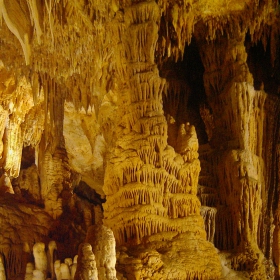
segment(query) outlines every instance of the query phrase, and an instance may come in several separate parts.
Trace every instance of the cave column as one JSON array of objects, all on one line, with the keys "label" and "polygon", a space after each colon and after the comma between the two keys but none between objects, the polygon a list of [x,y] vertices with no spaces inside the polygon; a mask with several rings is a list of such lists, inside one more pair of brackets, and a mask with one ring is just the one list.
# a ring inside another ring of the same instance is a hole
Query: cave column
[{"label": "cave column", "polygon": [[[122,85],[123,91],[118,93],[118,116],[119,124],[117,125],[115,138],[112,144],[112,150],[106,169],[104,191],[107,197],[104,207],[104,223],[113,230],[117,244],[140,244],[144,237],[157,232],[166,225],[167,210],[162,206],[162,200],[164,188],[162,183],[167,175],[165,170],[159,168],[162,164],[162,153],[167,144],[167,126],[162,108],[162,93],[165,81],[159,77],[158,69],[154,62],[154,53],[158,35],[159,9],[155,1],[149,1],[136,4],[126,8],[124,12],[125,29],[122,40],[124,44],[124,53],[121,66],[126,74],[127,86]],[[119,210],[123,213],[118,214]]]},{"label": "cave column", "polygon": [[[153,252],[155,260],[160,255],[156,248],[162,240],[167,251],[174,251],[167,256],[184,252],[180,258],[180,265],[173,274],[176,257],[167,257],[163,268],[163,261],[159,260],[157,265],[151,267],[154,276],[158,271],[169,276],[158,276],[167,279],[200,279],[209,278],[218,279],[220,274],[220,264],[214,246],[206,240],[206,235],[203,219],[200,214],[200,203],[196,194],[200,169],[200,163],[198,159],[198,141],[195,128],[188,123],[181,126],[177,139],[176,152],[167,142],[167,122],[164,115],[162,103],[162,95],[165,84],[165,80],[160,77],[158,69],[154,59],[159,27],[160,15],[159,7],[155,1],[149,1],[138,3],[126,8],[123,15],[125,26],[121,40],[123,44],[123,55],[118,73],[126,73],[125,79],[117,79],[120,89],[116,94],[118,99],[115,121],[116,125],[114,141],[110,141],[108,130],[103,126],[106,141],[110,144],[110,152],[107,158],[103,191],[106,195],[106,201],[104,205],[104,225],[112,229],[118,246],[126,246],[128,255],[131,248],[133,256],[124,264],[127,273],[132,274],[138,279],[147,277],[147,261],[149,254]],[[207,264],[197,262],[199,252],[204,252],[200,259],[207,260]],[[145,242],[145,249],[141,246]],[[174,242],[174,248],[170,243]]]},{"label": "cave column", "polygon": [[[140,244],[147,237],[160,232],[179,231],[177,232],[196,231],[205,239],[205,234],[202,217],[200,215],[200,203],[196,195],[200,165],[197,152],[198,146],[197,136],[194,127],[188,124],[182,125],[178,137],[178,155],[167,143],[167,125],[162,106],[162,93],[166,81],[160,77],[157,67],[154,62],[154,56],[158,33],[160,13],[158,5],[153,1],[137,3],[126,9],[124,15],[125,22],[127,27],[124,39],[125,60],[129,90],[118,95],[119,103],[118,110],[120,123],[119,123],[113,144],[110,157],[106,167],[104,190],[107,200],[104,206],[104,223],[113,230],[118,245],[127,244]],[[187,227],[193,223],[193,229]]]},{"label": "cave column", "polygon": [[[280,274],[280,198],[278,197],[277,209],[275,215],[275,217],[274,221],[275,227],[273,234],[273,241],[272,245],[273,251],[273,260],[276,266],[277,272],[276,270],[276,274],[279,278]],[[278,143],[276,147],[276,170],[278,170],[277,178],[280,178],[280,143]],[[277,189],[279,192],[280,188],[280,181],[278,181]],[[280,132],[278,132],[278,136],[279,140],[278,141],[280,140]]]},{"label": "cave column", "polygon": [[[265,113],[264,106],[266,95],[263,90],[256,91],[253,86],[253,79],[247,64],[247,55],[244,44],[245,34],[241,33],[230,38],[220,35],[213,41],[200,43],[202,60],[205,68],[204,81],[208,102],[213,112],[214,126],[210,143],[216,152],[217,178],[220,196],[220,202],[226,211],[220,209],[220,217],[225,214],[224,222],[221,229],[227,240],[222,244],[215,244],[221,249],[235,249],[240,252],[250,252],[251,258],[260,260],[262,255],[258,246],[258,237],[262,207],[262,198],[264,190],[264,165],[262,157],[262,151]],[[232,263],[234,268],[241,270],[252,264],[246,263],[245,256],[239,256],[237,261]]]}]

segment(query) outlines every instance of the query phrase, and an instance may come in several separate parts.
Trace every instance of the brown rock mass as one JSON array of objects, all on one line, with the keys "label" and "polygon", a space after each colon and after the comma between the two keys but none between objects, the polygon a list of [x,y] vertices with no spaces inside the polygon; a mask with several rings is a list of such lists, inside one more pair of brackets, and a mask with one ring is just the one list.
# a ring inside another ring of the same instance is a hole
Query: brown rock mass
[{"label": "brown rock mass", "polygon": [[0,280],[39,279],[178,280],[213,279],[280,279],[280,33],[280,2],[276,0],[55,0],[0,0]]}]

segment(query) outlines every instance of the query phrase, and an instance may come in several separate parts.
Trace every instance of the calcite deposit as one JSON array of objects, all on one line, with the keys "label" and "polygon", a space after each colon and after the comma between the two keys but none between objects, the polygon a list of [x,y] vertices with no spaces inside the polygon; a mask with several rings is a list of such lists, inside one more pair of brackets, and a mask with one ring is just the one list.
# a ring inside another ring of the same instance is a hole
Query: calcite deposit
[{"label": "calcite deposit", "polygon": [[165,280],[280,279],[280,21],[280,2],[275,0],[12,0],[0,0],[0,280],[89,280],[125,280],[158,279]]}]

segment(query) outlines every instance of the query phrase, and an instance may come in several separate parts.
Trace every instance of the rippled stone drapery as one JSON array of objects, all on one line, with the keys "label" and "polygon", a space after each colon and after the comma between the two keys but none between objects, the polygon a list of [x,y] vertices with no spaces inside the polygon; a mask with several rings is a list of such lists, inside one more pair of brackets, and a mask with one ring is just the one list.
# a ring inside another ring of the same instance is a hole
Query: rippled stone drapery
[{"label": "rippled stone drapery", "polygon": [[[88,227],[103,220],[102,202],[107,201],[104,205],[105,223],[112,228],[118,244],[117,263],[118,278],[164,278],[169,279],[218,278],[221,262],[223,278],[235,279],[242,276],[258,279],[278,277],[279,263],[279,146],[279,47],[279,0],[219,1],[166,0],[146,1],[63,0],[55,1],[0,0],[0,173],[1,213],[0,250],[4,260],[7,277],[12,279],[23,275],[34,242],[48,242],[50,238],[55,239],[63,257],[70,256],[77,252],[79,243],[83,241]],[[69,275],[68,264],[56,261],[55,268],[57,274]],[[200,62],[200,57],[194,57],[190,64],[187,55],[193,47],[200,56],[204,66],[196,67]],[[256,50],[261,44],[266,50],[264,58]],[[220,262],[211,242],[222,251]],[[28,276],[32,277],[34,268],[27,266]],[[195,122],[200,113],[205,125]],[[253,54],[258,57],[257,61],[250,61]]]},{"label": "rippled stone drapery", "polygon": [[[235,249],[238,253],[232,260],[232,267],[237,270],[245,269],[251,273],[251,277],[263,278],[265,274],[263,263],[264,253],[271,262],[271,251],[270,247],[272,240],[271,232],[262,232],[267,225],[265,225],[263,213],[268,213],[272,210],[269,208],[271,187],[265,177],[267,173],[267,156],[264,152],[270,140],[264,136],[267,132],[272,137],[268,121],[267,108],[275,112],[273,107],[270,107],[267,93],[262,89],[258,90],[254,89],[252,76],[247,65],[247,55],[244,44],[245,40],[245,33],[233,33],[229,40],[220,34],[213,43],[200,42],[202,58],[205,69],[204,79],[206,92],[213,116],[214,123],[210,143],[213,150],[210,159],[214,166],[214,174],[218,187],[220,202],[217,213],[215,245],[221,249]],[[260,237],[263,233],[267,242],[261,242]],[[273,231],[272,221],[271,219],[269,228]]]},{"label": "rippled stone drapery", "polygon": [[[104,223],[113,230],[118,245],[132,246],[137,253],[136,245],[147,243],[147,247],[156,248],[158,242],[167,240],[171,243],[190,242],[195,239],[194,244],[203,250],[205,255],[212,255],[213,269],[208,270],[204,263],[199,263],[194,259],[183,257],[182,262],[185,266],[173,272],[168,262],[155,268],[153,273],[160,273],[165,270],[170,271],[168,279],[195,279],[192,277],[219,277],[219,265],[218,258],[211,244],[206,241],[202,218],[200,214],[200,204],[196,195],[198,176],[200,169],[197,152],[198,144],[194,127],[188,124],[182,125],[177,140],[177,149],[180,154],[176,154],[173,148],[167,145],[167,123],[163,114],[162,105],[162,94],[164,87],[164,80],[159,77],[157,68],[154,62],[154,53],[158,35],[159,9],[155,1],[133,4],[125,10],[124,47],[125,58],[123,58],[127,73],[128,86],[118,99],[119,113],[122,121],[118,124],[120,132],[116,134],[106,167],[104,189],[107,199],[104,205]],[[147,277],[151,268],[142,261],[142,268],[133,270],[134,277]],[[194,256],[193,248],[188,248],[189,255]],[[131,264],[126,263],[126,270],[128,274]],[[194,270],[190,269],[191,265],[198,267]],[[183,254],[184,249],[176,247]]]}]

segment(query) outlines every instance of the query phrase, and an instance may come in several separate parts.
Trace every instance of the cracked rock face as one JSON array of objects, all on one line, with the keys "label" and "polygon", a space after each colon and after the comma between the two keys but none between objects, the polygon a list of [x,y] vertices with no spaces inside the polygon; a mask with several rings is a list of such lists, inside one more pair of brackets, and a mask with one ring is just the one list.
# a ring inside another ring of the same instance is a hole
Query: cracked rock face
[{"label": "cracked rock face", "polygon": [[216,1],[118,0],[0,0],[0,268],[0,279],[107,279],[114,280],[167,279],[278,279],[280,275],[280,221],[279,217],[280,139],[280,6],[277,0]]}]

